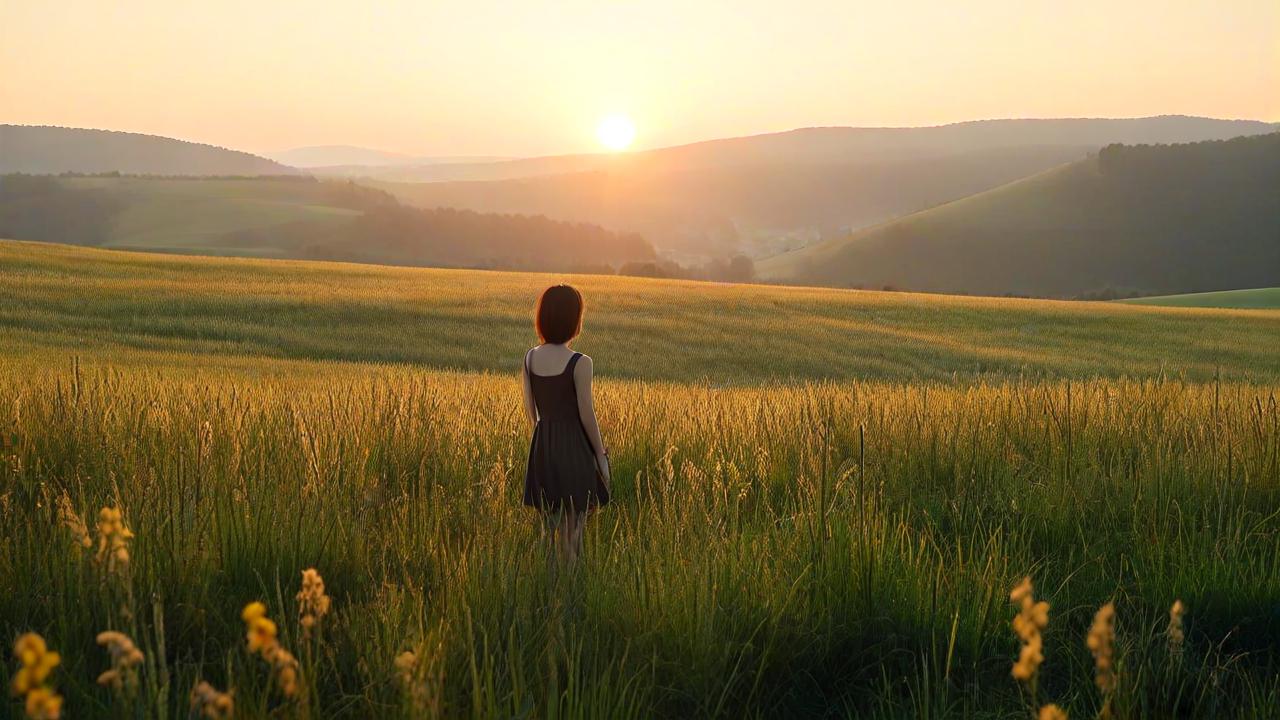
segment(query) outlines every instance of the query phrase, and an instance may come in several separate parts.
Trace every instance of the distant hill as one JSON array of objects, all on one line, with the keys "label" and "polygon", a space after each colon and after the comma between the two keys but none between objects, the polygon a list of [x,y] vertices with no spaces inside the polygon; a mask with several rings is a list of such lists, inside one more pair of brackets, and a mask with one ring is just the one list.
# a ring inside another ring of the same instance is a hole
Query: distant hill
[{"label": "distant hill", "polygon": [[1136,298],[1117,301],[1122,303],[1171,307],[1197,307],[1251,309],[1280,309],[1280,287],[1269,288],[1249,289]]},{"label": "distant hill", "polygon": [[603,271],[656,259],[652,247],[638,235],[612,232],[597,226],[558,222],[539,217],[484,214],[449,209],[429,210],[403,206],[383,192],[346,182],[321,181],[308,177],[219,179],[111,177],[51,177],[13,175],[0,177],[0,237],[115,248],[212,255],[337,260],[398,265],[574,271]]},{"label": "distant hill", "polygon": [[758,263],[758,276],[779,282],[850,287],[892,287],[923,291],[1068,297],[1109,292],[1165,294],[1280,286],[1280,133],[1230,140],[1177,145],[1137,146],[1110,145],[1091,158],[977,195]]},{"label": "distant hill", "polygon": [[266,154],[272,159],[284,164],[299,168],[320,169],[327,174],[363,174],[377,168],[411,165],[426,165],[472,163],[488,163],[510,160],[510,158],[488,156],[424,157],[347,145],[328,145],[303,147]]},{"label": "distant hill", "polygon": [[447,165],[405,166],[370,171],[369,178],[403,182],[491,181],[588,171],[640,168],[670,171],[706,168],[790,164],[824,165],[921,159],[1016,147],[1072,146],[1096,149],[1111,143],[1140,144],[1193,142],[1273,132],[1271,123],[1182,116],[1160,116],[1128,119],[1010,119],[974,121],[928,127],[887,128],[819,127],[707,141],[637,152],[550,156],[493,162],[453,163]]},{"label": "distant hill", "polygon": [[244,152],[157,136],[114,131],[41,126],[0,125],[0,173],[54,174],[65,173],[111,173],[174,176],[250,176],[299,174],[297,169]]},{"label": "distant hill", "polygon": [[615,229],[641,232],[660,249],[677,253],[716,255],[741,251],[761,257],[838,235],[992,188],[1083,157],[1112,142],[1179,142],[1216,139],[1269,132],[1267,123],[1183,117],[1160,117],[1128,120],[994,120],[924,128],[814,128],[782,133],[720,140],[635,153],[549,157],[499,163],[387,168],[367,174],[406,202],[425,207],[450,206],[489,212],[516,212],[597,223]]}]

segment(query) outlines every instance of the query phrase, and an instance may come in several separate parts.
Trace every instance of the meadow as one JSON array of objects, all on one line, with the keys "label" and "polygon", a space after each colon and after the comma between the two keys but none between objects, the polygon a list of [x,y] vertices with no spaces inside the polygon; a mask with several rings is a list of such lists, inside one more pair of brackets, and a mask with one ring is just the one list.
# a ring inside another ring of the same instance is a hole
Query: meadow
[{"label": "meadow", "polygon": [[[1031,717],[1053,702],[1075,717],[1267,717],[1280,702],[1280,333],[1280,313],[910,295],[570,276],[589,298],[583,349],[597,358],[600,420],[613,453],[615,502],[589,525],[585,561],[574,576],[548,573],[539,526],[518,502],[528,435],[514,381],[534,295],[556,276],[140,255],[0,241],[0,635],[37,632],[62,659],[49,678],[70,717],[187,717],[194,687],[217,718],[216,694],[230,691],[236,717]],[[1009,674],[1020,650],[1009,593],[1027,575],[1049,610],[1035,682],[1020,683]],[[1115,603],[1114,639],[1105,643],[1116,678],[1104,693],[1086,637],[1105,603]],[[113,654],[94,640],[103,631],[123,631],[142,655]],[[250,608],[251,652],[241,611],[258,601],[278,635]]]},{"label": "meadow", "polygon": [[1122,301],[1133,304],[1178,307],[1207,307],[1253,309],[1280,309],[1280,288],[1259,288],[1253,289],[1135,298]]}]

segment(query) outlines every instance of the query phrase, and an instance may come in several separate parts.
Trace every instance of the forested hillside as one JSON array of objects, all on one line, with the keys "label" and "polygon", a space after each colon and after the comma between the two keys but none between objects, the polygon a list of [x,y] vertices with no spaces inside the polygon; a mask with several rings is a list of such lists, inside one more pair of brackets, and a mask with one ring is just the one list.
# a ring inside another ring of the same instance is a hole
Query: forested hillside
[{"label": "forested hillside", "polygon": [[1274,286],[1280,284],[1280,133],[1230,140],[1177,145],[1132,146],[1112,145],[1086,160],[984,193],[759,263],[760,275],[781,282],[851,287],[892,287],[926,291],[1074,297],[1082,295],[1165,294]]}]

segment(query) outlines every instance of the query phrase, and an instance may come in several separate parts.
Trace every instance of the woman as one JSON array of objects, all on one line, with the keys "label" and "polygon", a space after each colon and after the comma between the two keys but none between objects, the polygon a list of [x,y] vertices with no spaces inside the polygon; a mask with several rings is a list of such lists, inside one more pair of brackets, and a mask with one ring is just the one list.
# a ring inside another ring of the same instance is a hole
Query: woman
[{"label": "woman", "polygon": [[522,372],[525,408],[534,429],[525,481],[524,504],[540,510],[551,531],[551,553],[558,547],[560,556],[572,566],[581,550],[583,526],[588,511],[608,503],[610,474],[607,451],[602,441],[592,401],[593,364],[590,357],[571,350],[568,344],[580,333],[584,308],[581,293],[566,284],[549,287],[538,300],[535,325],[541,344],[526,352]]}]

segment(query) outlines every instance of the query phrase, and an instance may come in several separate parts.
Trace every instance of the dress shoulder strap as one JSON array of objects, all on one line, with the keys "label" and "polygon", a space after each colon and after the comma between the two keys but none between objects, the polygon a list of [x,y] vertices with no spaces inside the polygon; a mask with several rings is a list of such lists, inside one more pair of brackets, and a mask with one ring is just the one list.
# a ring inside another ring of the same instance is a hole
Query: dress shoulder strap
[{"label": "dress shoulder strap", "polygon": [[565,374],[573,375],[572,374],[577,363],[582,356],[582,352],[574,352],[564,371]]}]

